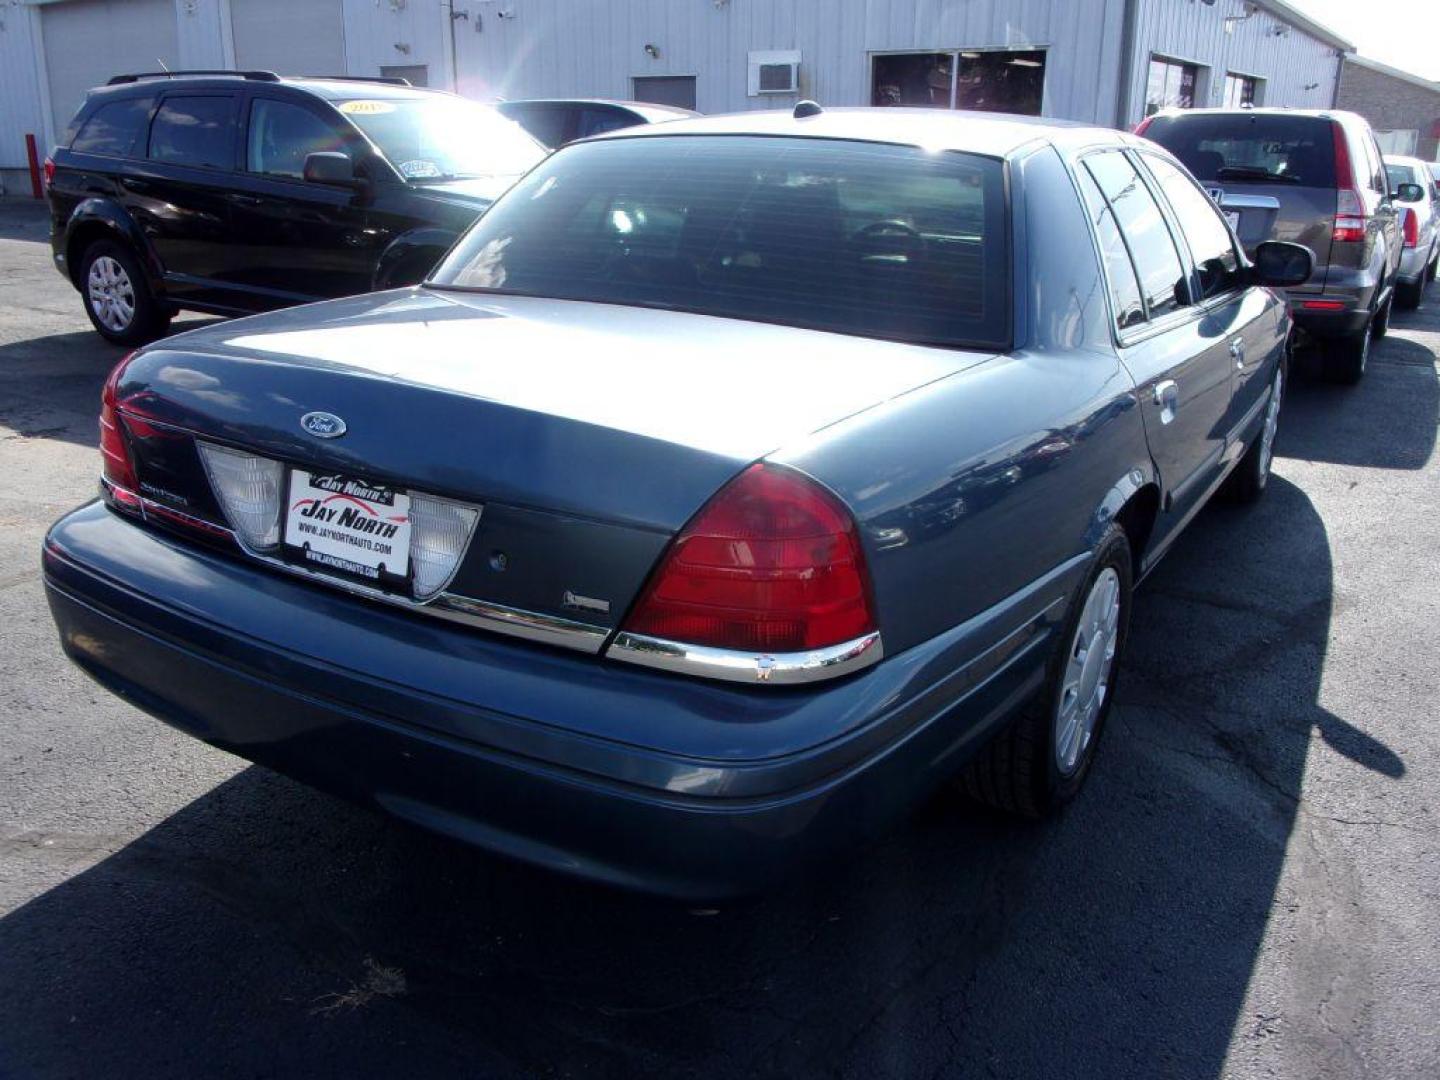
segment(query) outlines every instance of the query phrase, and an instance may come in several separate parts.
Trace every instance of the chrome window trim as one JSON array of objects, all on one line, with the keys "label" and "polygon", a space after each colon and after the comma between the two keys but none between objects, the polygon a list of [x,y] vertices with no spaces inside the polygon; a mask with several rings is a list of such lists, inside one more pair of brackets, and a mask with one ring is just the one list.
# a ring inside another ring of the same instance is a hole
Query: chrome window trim
[{"label": "chrome window trim", "polygon": [[884,654],[879,630],[847,642],[821,649],[800,652],[765,654],[695,645],[622,631],[606,651],[605,657],[669,672],[728,681],[782,685],[806,684],[838,677],[862,670],[880,661]]}]

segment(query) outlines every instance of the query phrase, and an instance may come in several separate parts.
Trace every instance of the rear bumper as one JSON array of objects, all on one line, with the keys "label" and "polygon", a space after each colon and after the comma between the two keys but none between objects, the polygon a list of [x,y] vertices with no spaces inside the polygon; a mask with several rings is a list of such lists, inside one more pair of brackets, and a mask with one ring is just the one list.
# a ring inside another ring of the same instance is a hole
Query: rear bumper
[{"label": "rear bumper", "polygon": [[494,638],[400,613],[173,542],[92,504],[60,520],[47,538],[43,562],[49,600],[65,652],[99,682],[186,733],[314,785],[480,847],[582,877],[685,899],[715,898],[757,891],[792,870],[853,845],[891,825],[954,770],[1037,686],[1058,610],[1028,619],[969,663],[954,664],[955,641],[928,644],[823,689],[768,689],[710,684]]},{"label": "rear bumper", "polygon": [[1363,331],[1370,317],[1369,309],[1365,307],[1334,310],[1314,310],[1304,309],[1302,300],[1292,300],[1290,309],[1295,326],[1309,336],[1318,339],[1331,339],[1356,335]]}]

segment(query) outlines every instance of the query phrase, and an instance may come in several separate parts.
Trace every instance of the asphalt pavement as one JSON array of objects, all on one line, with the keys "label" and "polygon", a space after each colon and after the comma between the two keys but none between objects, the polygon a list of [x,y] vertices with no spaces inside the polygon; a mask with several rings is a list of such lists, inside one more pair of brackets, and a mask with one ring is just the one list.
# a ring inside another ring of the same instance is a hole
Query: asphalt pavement
[{"label": "asphalt pavement", "polygon": [[1435,450],[1440,401],[1440,287],[1420,313],[1398,314],[1358,388],[1337,388],[1298,374],[1284,406],[1273,484],[1257,508],[1209,507],[1139,592],[1118,705],[1085,793],[1058,821],[1016,823],[947,795],[852,860],[759,901],[697,912],[570,882],[489,857],[330,798],[178,734],[98,688],[62,657],[44,601],[38,555],[45,526],[96,489],[96,407],[103,378],[121,353],[90,331],[76,293],[50,267],[43,214],[31,203],[0,202],[0,985],[0,1078],[290,1076],[1427,1078],[1440,1077],[1440,724],[1440,459]]}]

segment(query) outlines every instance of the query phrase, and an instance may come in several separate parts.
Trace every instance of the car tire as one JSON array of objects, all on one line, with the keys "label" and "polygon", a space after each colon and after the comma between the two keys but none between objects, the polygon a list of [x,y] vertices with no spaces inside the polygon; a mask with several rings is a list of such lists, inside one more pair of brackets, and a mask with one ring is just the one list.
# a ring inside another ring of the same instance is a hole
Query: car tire
[{"label": "car tire", "polygon": [[1244,455],[1228,477],[1221,491],[1230,500],[1241,503],[1252,503],[1258,500],[1266,488],[1273,459],[1273,446],[1278,427],[1279,415],[1288,378],[1288,365],[1282,361],[1273,377],[1260,428]]},{"label": "car tire", "polygon": [[1429,263],[1425,273],[1425,279],[1429,282],[1434,282],[1440,274],[1440,250],[1437,250]]},{"label": "car tire", "polygon": [[967,767],[958,780],[963,791],[971,797],[1009,814],[1037,819],[1054,812],[1075,796],[1088,774],[1113,700],[1128,627],[1133,581],[1131,549],[1124,529],[1112,523],[1098,545],[1096,558],[1067,615],[1057,647],[1046,666],[1046,684],[1017,719],[1007,725]]},{"label": "car tire", "polygon": [[1426,274],[1422,273],[1413,283],[1397,283],[1395,290],[1395,302],[1399,304],[1402,310],[1415,310],[1421,305],[1426,278]]},{"label": "car tire", "polygon": [[1329,381],[1343,384],[1354,385],[1360,381],[1366,371],[1372,340],[1372,324],[1368,323],[1364,329],[1356,334],[1324,341],[1322,345],[1322,360],[1324,377]]},{"label": "car tire", "polygon": [[130,249],[115,240],[100,240],[90,245],[82,256],[79,279],[83,304],[93,326],[107,340],[123,345],[141,345],[163,335],[170,323],[171,314],[152,294],[140,264]]},{"label": "car tire", "polygon": [[1372,340],[1378,340],[1386,336],[1388,332],[1392,310],[1400,287],[1397,281],[1392,289],[1392,293],[1383,306],[1376,311],[1372,317],[1370,325]]}]

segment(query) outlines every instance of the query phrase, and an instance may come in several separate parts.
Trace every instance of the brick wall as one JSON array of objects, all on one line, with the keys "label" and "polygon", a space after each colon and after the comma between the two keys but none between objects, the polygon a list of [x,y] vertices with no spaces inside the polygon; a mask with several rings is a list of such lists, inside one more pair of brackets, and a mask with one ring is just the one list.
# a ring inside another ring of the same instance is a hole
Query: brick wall
[{"label": "brick wall", "polygon": [[1348,61],[1344,66],[1336,106],[1363,115],[1376,130],[1415,129],[1420,133],[1416,155],[1426,160],[1437,160],[1436,124],[1440,124],[1440,88],[1430,90],[1411,82]]}]

